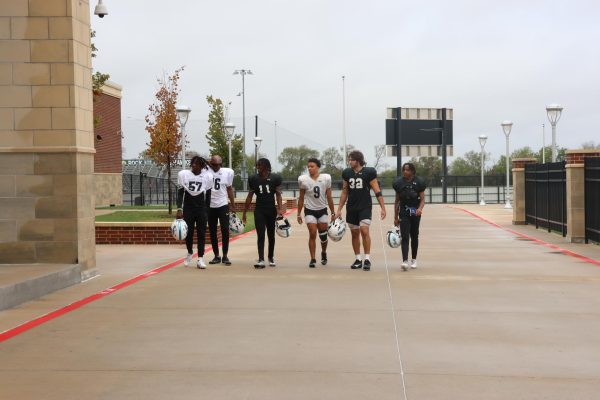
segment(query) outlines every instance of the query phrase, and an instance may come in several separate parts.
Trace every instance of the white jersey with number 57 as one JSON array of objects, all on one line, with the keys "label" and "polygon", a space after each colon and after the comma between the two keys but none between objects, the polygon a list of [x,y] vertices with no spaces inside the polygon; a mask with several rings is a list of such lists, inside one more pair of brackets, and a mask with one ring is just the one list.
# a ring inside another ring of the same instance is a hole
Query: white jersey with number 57
[{"label": "white jersey with number 57", "polygon": [[305,190],[304,199],[304,205],[306,209],[315,210],[320,210],[328,207],[326,193],[327,189],[331,189],[331,176],[328,174],[320,174],[315,181],[308,175],[301,175],[298,179],[299,188]]}]

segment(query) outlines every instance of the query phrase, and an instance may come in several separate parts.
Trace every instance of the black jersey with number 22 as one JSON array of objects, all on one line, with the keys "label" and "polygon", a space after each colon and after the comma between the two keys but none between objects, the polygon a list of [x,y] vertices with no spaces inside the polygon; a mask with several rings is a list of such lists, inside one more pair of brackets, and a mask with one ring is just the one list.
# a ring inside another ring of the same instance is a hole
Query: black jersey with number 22
[{"label": "black jersey with number 22", "polygon": [[343,180],[348,184],[348,190],[347,211],[358,210],[372,207],[371,188],[371,181],[377,177],[377,173],[375,169],[371,167],[363,167],[360,171],[356,172],[351,168],[347,168],[343,171],[342,176]]}]

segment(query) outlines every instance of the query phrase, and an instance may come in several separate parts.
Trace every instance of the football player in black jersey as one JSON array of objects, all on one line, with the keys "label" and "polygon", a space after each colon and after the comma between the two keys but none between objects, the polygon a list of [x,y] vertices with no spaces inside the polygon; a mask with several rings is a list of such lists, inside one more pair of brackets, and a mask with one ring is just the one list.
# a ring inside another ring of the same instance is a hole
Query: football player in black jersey
[{"label": "football player in black jersey", "polygon": [[[370,190],[373,190],[381,209],[381,220],[385,218],[386,212],[382,194],[377,179],[377,173],[375,169],[371,167],[365,167],[364,155],[359,151],[351,151],[348,156],[349,168],[345,169],[342,174],[343,182],[343,187],[338,208],[335,217],[340,218],[343,206],[348,200],[346,215],[346,221],[351,231],[352,239],[352,245],[355,255],[355,260],[351,266],[352,269],[358,269],[362,268],[366,271],[369,271],[371,267],[370,254],[371,239],[370,238],[369,227],[371,223],[372,207],[372,202]],[[360,240],[361,236],[364,250],[364,264],[360,253]]]},{"label": "football player in black jersey", "polygon": [[417,268],[417,259],[419,228],[422,213],[425,203],[425,198],[424,191],[426,187],[424,182],[421,178],[416,176],[416,169],[413,163],[405,163],[402,167],[402,176],[398,177],[394,180],[393,187],[396,192],[395,203],[395,216],[394,225],[400,225],[401,237],[401,245],[403,260],[401,266],[404,271],[408,270],[409,264],[408,259],[409,237],[411,246],[412,256],[410,267],[413,269]]},{"label": "football player in black jersey", "polygon": [[246,213],[252,201],[253,195],[256,195],[254,215],[257,237],[258,259],[254,266],[256,269],[265,267],[264,255],[265,229],[268,237],[268,260],[271,267],[277,266],[274,259],[275,235],[275,227],[276,217],[283,214],[281,188],[282,179],[280,175],[271,173],[271,165],[269,160],[265,158],[259,158],[256,164],[257,173],[249,178],[249,191],[245,202],[242,220],[246,224]]},{"label": "football player in black jersey", "polygon": [[205,239],[207,220],[207,210],[210,204],[210,198],[213,178],[211,173],[208,169],[208,165],[205,159],[196,155],[191,161],[191,170],[183,169],[178,173],[178,183],[180,187],[177,193],[177,211],[176,218],[183,218],[188,226],[188,233],[186,237],[186,245],[188,253],[183,264],[187,267],[191,262],[193,255],[193,241],[194,229],[197,229],[198,256],[197,267],[200,269],[205,269],[206,265],[203,259],[205,244]]}]

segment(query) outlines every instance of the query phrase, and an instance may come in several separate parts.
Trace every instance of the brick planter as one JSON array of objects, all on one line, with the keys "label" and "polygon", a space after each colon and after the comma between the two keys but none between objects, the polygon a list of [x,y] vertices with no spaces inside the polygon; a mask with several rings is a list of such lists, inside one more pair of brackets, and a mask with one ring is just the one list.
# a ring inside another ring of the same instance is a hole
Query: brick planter
[{"label": "brick planter", "polygon": [[[184,241],[176,241],[172,236],[170,230],[170,222],[96,222],[95,232],[96,240],[96,244],[138,244],[142,245],[153,244],[184,244]],[[297,199],[283,198],[284,209],[289,210],[297,207]],[[243,209],[244,205],[244,201],[236,201],[235,208],[236,212],[240,213]],[[210,235],[207,227],[205,243],[210,246]],[[221,242],[221,235],[220,228],[217,228],[218,241]],[[250,211],[254,211],[254,201],[250,207]]]}]

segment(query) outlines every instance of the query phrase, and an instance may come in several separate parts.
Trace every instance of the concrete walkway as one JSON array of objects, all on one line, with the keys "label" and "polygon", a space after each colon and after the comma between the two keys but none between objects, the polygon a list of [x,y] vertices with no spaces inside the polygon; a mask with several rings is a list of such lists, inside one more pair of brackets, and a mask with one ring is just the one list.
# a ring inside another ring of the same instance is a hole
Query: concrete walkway
[{"label": "concrete walkway", "polygon": [[[511,226],[511,213],[500,206],[459,206],[427,205],[422,223],[418,270],[400,272],[400,250],[386,247],[382,239],[393,218],[372,224],[372,272],[351,271],[352,253],[349,235],[340,243],[330,243],[329,265],[309,270],[306,227],[295,224],[292,238],[278,240],[276,250],[277,267],[255,270],[251,266],[256,254],[254,233],[231,243],[232,267],[211,266],[205,271],[178,265],[125,287],[104,291],[99,299],[0,343],[0,399],[345,399],[598,399],[600,386],[600,246],[564,243],[562,237],[526,226]],[[0,313],[0,333],[143,273],[183,257],[185,246],[97,246],[100,277]],[[563,253],[562,248],[589,258],[591,262]],[[464,211],[465,209],[498,224],[494,226]],[[549,247],[533,240],[537,238],[561,248]]]}]

